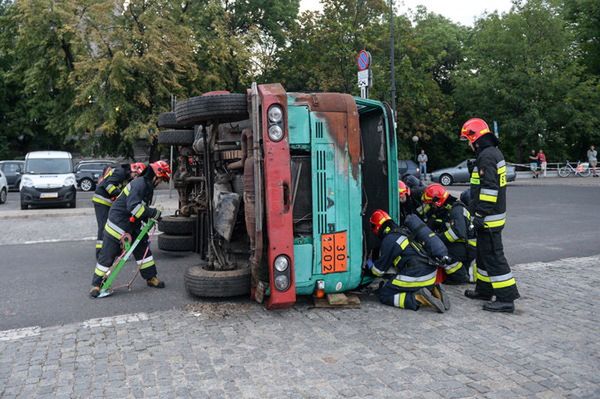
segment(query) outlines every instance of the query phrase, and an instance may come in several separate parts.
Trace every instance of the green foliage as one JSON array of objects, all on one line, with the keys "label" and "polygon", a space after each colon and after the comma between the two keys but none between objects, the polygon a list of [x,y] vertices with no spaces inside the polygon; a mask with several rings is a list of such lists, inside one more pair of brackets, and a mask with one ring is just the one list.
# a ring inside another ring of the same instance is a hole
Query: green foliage
[{"label": "green foliage", "polygon": [[[131,155],[132,142],[154,135],[157,114],[169,109],[172,95],[182,98],[214,90],[244,91],[253,82],[281,82],[288,91],[335,91],[357,94],[355,57],[360,49],[368,49],[373,57],[374,84],[369,96],[390,102],[390,13],[388,0],[324,0],[322,11],[298,13],[299,0],[133,0],[122,3],[109,0],[0,0],[0,158],[19,156],[32,149],[55,148],[75,149],[86,155]],[[600,142],[600,4],[593,0],[515,0],[511,13],[483,15],[470,29],[419,7],[414,14],[394,16],[395,48],[395,70],[399,150],[401,158],[413,158],[413,136],[419,136],[418,147],[427,150],[433,168],[451,165],[469,155],[466,145],[458,141],[458,129],[467,118],[477,116],[499,123],[502,146],[509,160],[522,162],[529,149],[543,147],[552,161],[581,158],[586,146]]]}]

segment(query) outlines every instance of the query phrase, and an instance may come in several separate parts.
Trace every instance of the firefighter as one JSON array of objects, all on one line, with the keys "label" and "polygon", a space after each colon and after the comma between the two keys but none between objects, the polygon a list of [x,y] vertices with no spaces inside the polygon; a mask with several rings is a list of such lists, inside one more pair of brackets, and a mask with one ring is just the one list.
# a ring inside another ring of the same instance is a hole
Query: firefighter
[{"label": "firefighter", "polygon": [[[377,277],[382,277],[388,269],[395,266],[397,273],[393,279],[388,279],[377,291],[379,300],[384,304],[405,309],[417,310],[422,306],[432,306],[437,312],[442,313],[450,307],[449,302],[440,287],[436,285],[437,266],[432,264],[424,253],[424,249],[418,244],[411,230],[404,226],[399,227],[384,210],[375,210],[369,219],[373,233],[381,240],[379,257],[374,263],[370,258],[365,266],[368,272]],[[407,219],[418,218],[414,215],[409,215]]]},{"label": "firefighter", "polygon": [[451,284],[460,284],[469,282],[469,271],[476,255],[476,243],[475,232],[471,222],[471,215],[463,203],[453,196],[440,184],[435,183],[428,186],[423,193],[423,202],[432,206],[436,218],[441,218],[443,227],[435,231],[439,238],[443,241],[447,248],[452,262],[443,266],[447,277],[445,282]]},{"label": "firefighter", "polygon": [[[130,234],[133,239],[137,237],[141,229],[141,222],[151,218],[160,219],[160,211],[149,206],[152,202],[154,188],[162,181],[169,182],[171,175],[171,169],[166,161],[159,161],[149,164],[149,167],[143,175],[135,179],[126,186],[111,207],[104,230],[103,240],[104,244],[100,252],[93,277],[92,287],[89,294],[93,297],[98,297],[103,278],[121,251],[121,241],[126,234]],[[133,253],[139,267],[141,276],[146,280],[149,287],[164,288],[165,284],[156,277],[157,272],[154,260],[148,244],[148,237],[144,237]]]},{"label": "firefighter", "polygon": [[[418,213],[418,210],[422,207],[421,198],[422,191],[425,187],[420,184],[420,181],[411,175],[407,175],[404,179],[398,181],[400,208],[400,222],[402,225],[407,215]],[[413,179],[417,181],[416,185],[414,184]]]},{"label": "firefighter", "polygon": [[107,220],[110,208],[116,197],[118,197],[126,183],[135,177],[141,174],[146,167],[144,163],[134,163],[130,164],[124,164],[117,167],[107,167],[99,180],[92,200],[94,207],[97,223],[96,260],[103,245],[103,233],[105,224]]},{"label": "firefighter", "polygon": [[[515,312],[514,300],[520,297],[516,283],[504,254],[501,234],[506,220],[506,164],[502,153],[498,148],[498,140],[490,131],[486,122],[478,117],[466,121],[461,130],[461,139],[468,140],[470,147],[476,154],[475,165],[471,174],[471,202],[470,207],[472,218],[472,222],[476,230],[477,240],[477,261],[476,284],[475,290],[465,290],[465,296],[472,299],[489,300],[483,306],[483,310],[498,312]],[[495,301],[490,300],[495,294]]]}]

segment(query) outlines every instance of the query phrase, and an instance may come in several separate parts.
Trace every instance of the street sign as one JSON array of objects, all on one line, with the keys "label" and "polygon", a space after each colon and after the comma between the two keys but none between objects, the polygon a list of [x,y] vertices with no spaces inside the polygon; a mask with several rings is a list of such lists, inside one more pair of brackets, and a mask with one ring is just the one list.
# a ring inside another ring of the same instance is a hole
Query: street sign
[{"label": "street sign", "polygon": [[357,64],[359,72],[360,71],[366,70],[369,68],[371,61],[371,56],[369,52],[365,50],[361,50],[358,55],[357,60]]},{"label": "street sign", "polygon": [[370,72],[367,68],[367,70],[359,70],[358,73],[358,87],[369,87],[369,78]]}]

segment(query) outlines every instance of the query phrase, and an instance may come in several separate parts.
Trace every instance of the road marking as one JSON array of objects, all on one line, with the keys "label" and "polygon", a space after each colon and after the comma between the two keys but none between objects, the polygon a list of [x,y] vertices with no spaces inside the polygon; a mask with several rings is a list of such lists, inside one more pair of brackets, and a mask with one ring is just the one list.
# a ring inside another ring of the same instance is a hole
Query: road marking
[{"label": "road marking", "polygon": [[33,244],[52,243],[68,242],[77,241],[93,241],[98,239],[95,237],[83,237],[85,238],[71,239],[51,239],[43,240],[29,241],[25,241],[17,244],[24,244],[29,245]]},{"label": "road marking", "polygon": [[11,341],[21,339],[23,338],[36,336],[40,334],[41,327],[37,326],[30,327],[17,329],[0,331],[0,341]]},{"label": "road marking", "polygon": [[149,318],[146,313],[140,312],[142,313],[136,313],[107,317],[91,319],[85,321],[81,323],[81,327],[86,328],[104,327],[108,327],[118,325],[134,322],[145,321]]}]

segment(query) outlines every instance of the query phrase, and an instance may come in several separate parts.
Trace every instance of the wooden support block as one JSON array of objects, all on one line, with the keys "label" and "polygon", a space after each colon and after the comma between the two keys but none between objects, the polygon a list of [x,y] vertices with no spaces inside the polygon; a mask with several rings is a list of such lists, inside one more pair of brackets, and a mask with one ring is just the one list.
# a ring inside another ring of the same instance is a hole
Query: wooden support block
[{"label": "wooden support block", "polygon": [[329,294],[324,298],[317,298],[313,296],[314,304],[316,308],[330,308],[349,309],[353,309],[360,308],[360,300],[358,296],[353,294]]}]

